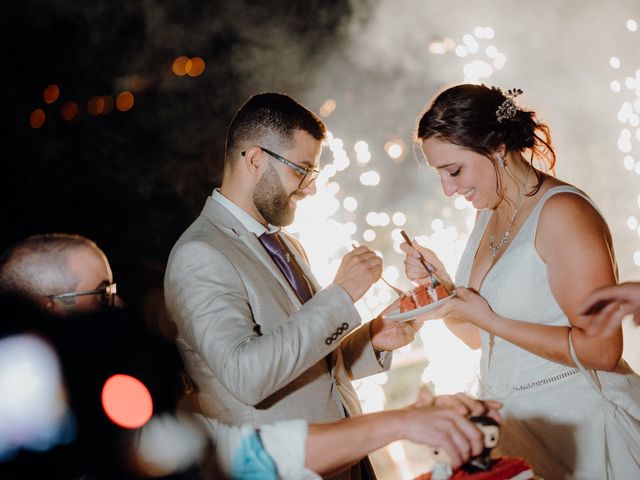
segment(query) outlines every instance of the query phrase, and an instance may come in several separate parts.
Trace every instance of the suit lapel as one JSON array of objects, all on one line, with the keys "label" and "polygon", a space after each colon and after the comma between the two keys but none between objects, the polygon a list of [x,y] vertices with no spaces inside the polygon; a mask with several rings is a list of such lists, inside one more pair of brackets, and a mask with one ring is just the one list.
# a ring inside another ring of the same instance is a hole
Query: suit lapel
[{"label": "suit lapel", "polygon": [[232,241],[240,241],[253,256],[263,265],[282,287],[290,301],[299,307],[301,303],[297,295],[289,283],[256,236],[256,235],[249,231],[224,207],[210,197],[208,197],[201,215],[229,236]]}]

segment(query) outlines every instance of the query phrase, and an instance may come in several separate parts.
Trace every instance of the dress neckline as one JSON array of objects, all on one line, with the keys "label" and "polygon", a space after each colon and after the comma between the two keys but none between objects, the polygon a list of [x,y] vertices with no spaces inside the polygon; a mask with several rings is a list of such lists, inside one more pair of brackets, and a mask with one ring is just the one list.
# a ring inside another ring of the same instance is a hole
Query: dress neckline
[{"label": "dress neckline", "polygon": [[[557,189],[563,189],[569,187],[569,191],[576,188],[569,185],[558,185],[551,187],[541,194],[540,198],[537,201],[518,230],[505,248],[500,256],[489,268],[485,273],[478,285],[477,291],[480,292],[487,278],[500,263],[510,250],[512,245],[521,237],[521,232],[523,232],[536,213],[535,218],[539,216],[539,210],[548,197],[550,193]],[[481,244],[491,219],[496,210],[492,210],[486,219],[485,223],[478,237],[473,258],[468,272],[466,284],[468,285]]]}]

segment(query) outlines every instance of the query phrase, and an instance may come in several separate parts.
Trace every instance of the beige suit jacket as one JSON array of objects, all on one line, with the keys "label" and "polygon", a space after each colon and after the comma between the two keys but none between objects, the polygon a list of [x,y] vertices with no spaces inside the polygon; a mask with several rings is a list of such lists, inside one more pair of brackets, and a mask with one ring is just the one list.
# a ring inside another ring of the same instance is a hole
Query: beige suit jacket
[{"label": "beige suit jacket", "polygon": [[345,417],[344,407],[352,416],[361,413],[360,405],[350,380],[383,371],[389,367],[391,354],[387,355],[383,367],[379,363],[371,344],[368,324],[361,326],[359,316],[347,292],[333,283],[322,290],[309,269],[301,247],[293,237],[286,236],[290,249],[318,293],[302,306],[296,294],[255,235],[247,230],[225,207],[208,197],[202,213],[177,241],[170,254],[165,275],[165,301],[170,318],[175,322],[178,332],[177,342],[188,372],[197,385],[197,411],[226,423],[258,426],[276,421],[299,418],[312,422],[333,421]]}]

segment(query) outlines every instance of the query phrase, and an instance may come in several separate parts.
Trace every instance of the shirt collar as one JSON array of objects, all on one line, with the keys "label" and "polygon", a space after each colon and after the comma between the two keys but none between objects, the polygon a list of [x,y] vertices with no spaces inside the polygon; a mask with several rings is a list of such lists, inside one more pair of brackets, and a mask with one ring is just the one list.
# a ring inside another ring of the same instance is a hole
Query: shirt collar
[{"label": "shirt collar", "polygon": [[259,222],[239,206],[220,193],[219,189],[215,189],[211,195],[212,199],[224,207],[249,231],[253,233],[258,237],[266,232],[271,233],[279,232],[280,228],[270,224],[266,227]]}]

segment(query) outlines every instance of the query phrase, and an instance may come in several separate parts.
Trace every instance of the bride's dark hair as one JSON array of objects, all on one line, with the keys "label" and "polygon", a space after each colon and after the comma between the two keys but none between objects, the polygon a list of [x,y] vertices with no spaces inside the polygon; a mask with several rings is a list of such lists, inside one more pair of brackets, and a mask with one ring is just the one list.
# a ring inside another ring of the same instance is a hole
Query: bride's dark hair
[{"label": "bride's dark hair", "polygon": [[[449,88],[436,96],[419,120],[416,135],[417,140],[422,141],[434,137],[486,156],[497,167],[493,156],[500,145],[504,144],[507,152],[511,151],[524,152],[528,150],[531,154],[529,160],[532,167],[535,159],[541,162],[548,171],[553,171],[556,159],[548,126],[538,121],[535,112],[518,108],[512,117],[499,122],[496,115],[497,109],[508,99],[500,90],[483,85],[463,84]],[[539,170],[534,169],[538,181],[531,194],[535,194],[541,186],[544,176]]]}]

